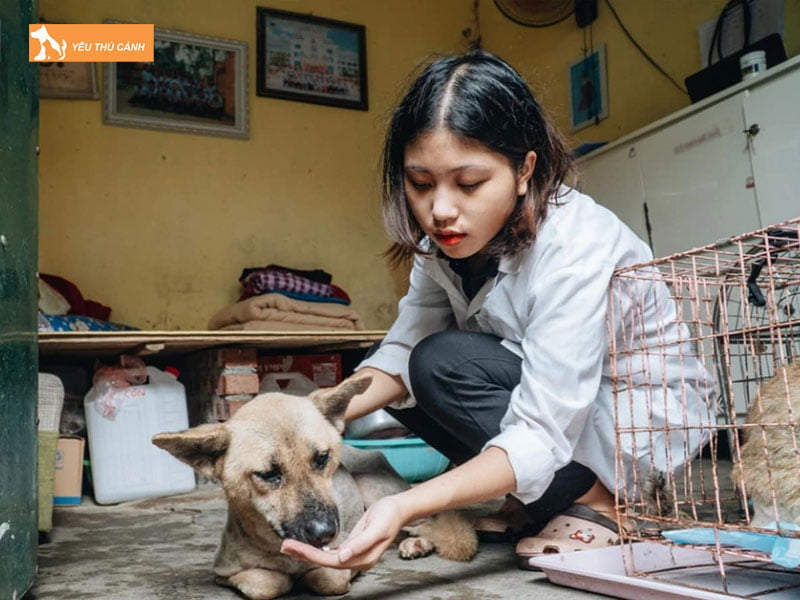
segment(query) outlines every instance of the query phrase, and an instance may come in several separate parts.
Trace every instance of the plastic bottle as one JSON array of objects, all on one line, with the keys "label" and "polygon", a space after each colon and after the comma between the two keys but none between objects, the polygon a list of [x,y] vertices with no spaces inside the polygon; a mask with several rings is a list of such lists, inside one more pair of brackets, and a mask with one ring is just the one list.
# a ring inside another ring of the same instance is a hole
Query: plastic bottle
[{"label": "plastic bottle", "polygon": [[273,392],[281,392],[287,394],[301,396],[305,396],[318,389],[318,386],[311,380],[303,374],[299,372],[279,372],[277,373],[268,373],[263,377],[259,389],[260,393]]},{"label": "plastic bottle", "polygon": [[141,498],[175,494],[191,491],[195,486],[195,475],[191,468],[151,443],[151,437],[157,433],[188,429],[188,413],[184,386],[177,380],[178,370],[168,367],[166,372],[148,365],[149,383],[121,388],[115,391],[116,409],[113,419],[105,417],[93,404],[99,398],[94,386],[88,393],[84,400],[95,501],[100,504],[109,504]]}]

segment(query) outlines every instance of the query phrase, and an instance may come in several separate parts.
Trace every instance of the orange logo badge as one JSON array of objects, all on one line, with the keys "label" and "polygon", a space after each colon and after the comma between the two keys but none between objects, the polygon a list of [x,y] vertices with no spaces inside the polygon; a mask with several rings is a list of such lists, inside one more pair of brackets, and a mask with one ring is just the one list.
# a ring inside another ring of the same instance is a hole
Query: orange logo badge
[{"label": "orange logo badge", "polygon": [[152,62],[154,58],[154,24],[56,24],[29,24],[29,62]]}]

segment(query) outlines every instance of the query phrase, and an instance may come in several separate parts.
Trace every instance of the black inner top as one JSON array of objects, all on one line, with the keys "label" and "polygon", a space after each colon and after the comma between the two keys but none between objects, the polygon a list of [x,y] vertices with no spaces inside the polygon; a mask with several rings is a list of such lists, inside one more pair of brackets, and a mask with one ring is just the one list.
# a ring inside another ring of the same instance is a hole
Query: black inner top
[{"label": "black inner top", "polygon": [[453,259],[446,257],[451,268],[461,278],[462,288],[467,298],[471,301],[487,280],[494,277],[498,273],[499,261],[493,257],[489,257],[487,261],[480,267],[473,271],[470,264],[470,258],[458,259]]}]

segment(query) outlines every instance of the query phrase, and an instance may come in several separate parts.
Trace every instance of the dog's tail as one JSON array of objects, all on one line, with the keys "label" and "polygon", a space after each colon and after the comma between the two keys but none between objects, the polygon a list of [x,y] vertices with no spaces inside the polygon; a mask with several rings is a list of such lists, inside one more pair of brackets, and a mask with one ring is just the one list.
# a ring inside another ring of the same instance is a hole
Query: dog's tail
[{"label": "dog's tail", "polygon": [[442,558],[458,561],[470,561],[478,551],[478,540],[474,528],[465,516],[456,511],[447,511],[408,526],[403,529],[411,535],[427,538],[434,546],[436,551]]}]

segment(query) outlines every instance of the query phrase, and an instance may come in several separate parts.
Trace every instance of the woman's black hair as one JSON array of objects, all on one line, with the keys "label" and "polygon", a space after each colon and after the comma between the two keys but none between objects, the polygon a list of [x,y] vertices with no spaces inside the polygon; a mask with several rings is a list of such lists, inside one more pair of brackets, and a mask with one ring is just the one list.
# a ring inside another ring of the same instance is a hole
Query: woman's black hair
[{"label": "woman's black hair", "polygon": [[497,257],[510,255],[533,243],[538,226],[546,216],[548,203],[558,197],[559,188],[572,172],[573,163],[562,138],[534,97],[528,85],[516,70],[497,56],[482,50],[475,50],[458,56],[441,58],[429,64],[411,85],[392,115],[383,151],[382,211],[385,227],[393,243],[386,253],[392,263],[397,264],[415,254],[429,254],[418,245],[425,234],[408,208],[404,185],[404,155],[407,146],[422,135],[442,126],[457,136],[475,140],[507,158],[516,173],[523,166],[527,153],[533,149],[537,156],[534,172],[529,182],[527,194],[518,198],[517,205],[504,226],[487,247],[490,255]]}]

